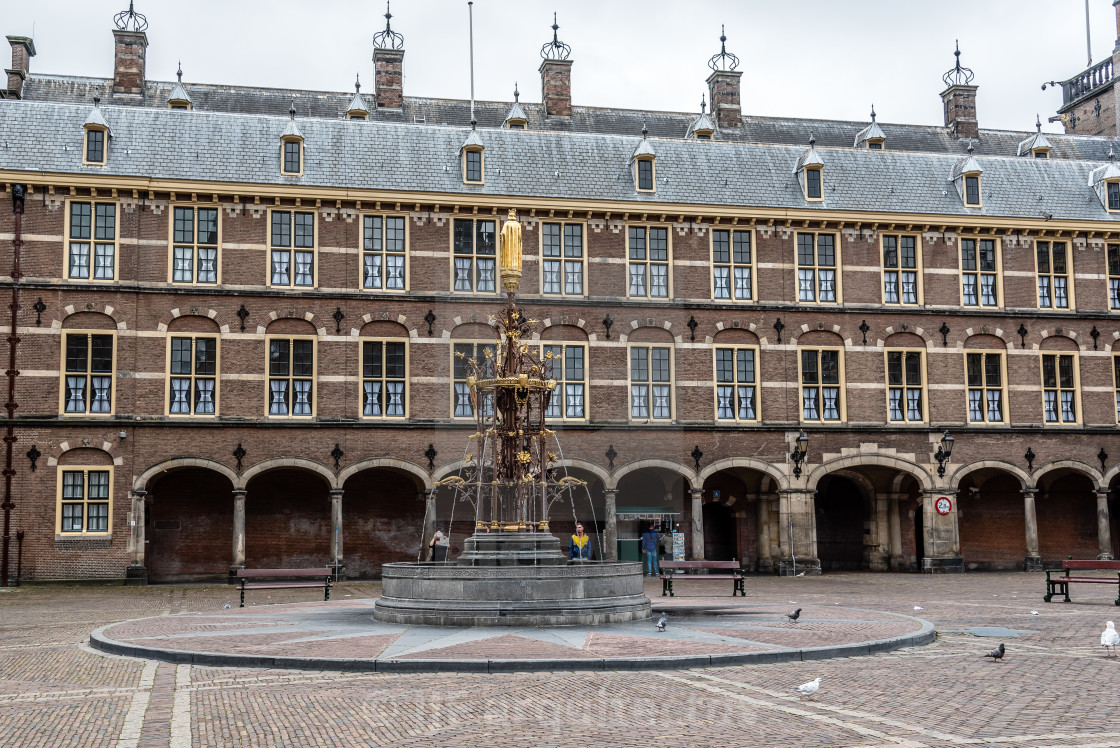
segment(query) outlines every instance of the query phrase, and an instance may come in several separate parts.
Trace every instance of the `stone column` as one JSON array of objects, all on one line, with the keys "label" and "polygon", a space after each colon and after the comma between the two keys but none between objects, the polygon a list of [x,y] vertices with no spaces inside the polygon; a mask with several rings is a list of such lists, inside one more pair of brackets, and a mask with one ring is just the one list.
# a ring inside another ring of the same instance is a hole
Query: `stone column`
[{"label": "stone column", "polygon": [[1113,560],[1110,530],[1110,519],[1108,503],[1109,495],[1109,488],[1097,488],[1097,516],[1099,549],[1098,560]]},{"label": "stone column", "polygon": [[126,584],[147,584],[146,555],[146,491],[138,490],[129,491],[129,497],[131,506],[130,517],[130,533],[128,545],[129,564],[126,570]]},{"label": "stone column", "polygon": [[773,558],[771,552],[771,536],[769,502],[763,495],[757,494],[752,497],[756,505],[757,519],[758,547],[758,572],[763,573],[769,573],[773,571]]},{"label": "stone column", "polygon": [[245,567],[246,560],[245,555],[245,502],[247,493],[247,489],[233,489],[234,504],[233,523],[233,548],[231,568],[231,579],[235,575],[238,569]]},{"label": "stone column", "polygon": [[1026,544],[1026,555],[1024,563],[1025,571],[1037,571],[1042,569],[1041,557],[1038,548],[1038,529],[1036,513],[1036,495],[1039,490],[1035,487],[1027,487],[1023,489]]},{"label": "stone column", "polygon": [[618,488],[604,488],[605,519],[604,542],[603,552],[605,560],[618,561],[617,532],[617,507],[616,503]]},{"label": "stone column", "polygon": [[902,550],[901,531],[901,502],[905,496],[901,494],[892,494],[888,500],[889,547],[890,559],[890,569],[897,571],[902,570],[904,563]]},{"label": "stone column", "polygon": [[344,491],[340,488],[330,489],[331,513],[331,559],[330,564],[333,568],[336,578],[342,577],[344,571],[343,532],[343,511],[342,502]]},{"label": "stone column", "polygon": [[436,495],[439,489],[433,488],[419,493],[417,497],[425,502],[425,511],[418,561],[428,560],[428,544],[435,533],[437,520],[436,513]]},{"label": "stone column", "polygon": [[818,575],[822,572],[818,555],[815,516],[815,490],[801,488],[780,490],[779,504],[780,522],[779,534],[781,551],[779,574],[785,576],[796,574]]},{"label": "stone column", "polygon": [[[958,510],[956,496],[941,490],[925,490],[922,495],[922,503],[925,556],[922,560],[922,571],[926,573],[963,573],[964,566],[960,551],[958,520]],[[936,501],[943,496],[948,498],[951,504],[950,511],[943,516],[936,509]]]},{"label": "stone column", "polygon": [[691,488],[690,492],[691,498],[691,560],[704,560],[704,534],[703,511],[703,488]]},{"label": "stone column", "polygon": [[888,508],[889,500],[886,495],[877,493],[873,498],[871,523],[870,546],[868,550],[868,562],[870,571],[889,571],[889,531]]}]

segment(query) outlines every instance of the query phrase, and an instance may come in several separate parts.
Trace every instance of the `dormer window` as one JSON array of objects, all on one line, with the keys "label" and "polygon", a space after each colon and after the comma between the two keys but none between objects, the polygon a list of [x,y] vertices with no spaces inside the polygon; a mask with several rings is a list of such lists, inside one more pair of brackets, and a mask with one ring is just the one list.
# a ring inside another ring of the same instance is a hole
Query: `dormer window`
[{"label": "dormer window", "polygon": [[525,130],[527,126],[527,117],[524,111],[519,104],[519,92],[515,83],[514,98],[514,103],[507,115],[504,122],[506,128],[512,130]]},{"label": "dormer window", "polygon": [[642,138],[632,154],[631,161],[636,189],[640,192],[654,192],[656,188],[655,152],[648,138],[648,129],[643,124]]},{"label": "dormer window", "polygon": [[480,185],[485,182],[485,163],[484,144],[473,122],[472,127],[467,139],[460,148],[462,179],[464,183]]},{"label": "dormer window", "polygon": [[824,162],[820,155],[815,149],[815,139],[810,133],[809,148],[798,160],[795,173],[802,187],[805,199],[814,202],[823,200],[823,170]]},{"label": "dormer window", "polygon": [[974,207],[981,207],[980,174],[964,175],[965,195],[965,204]]},{"label": "dormer window", "polygon": [[346,113],[346,119],[351,120],[368,120],[369,116],[368,106],[364,97],[360,93],[360,80],[356,77],[355,84],[355,93],[348,106]]},{"label": "dormer window", "polygon": [[190,97],[182,83],[182,72],[180,63],[177,73],[178,82],[173,89],[168,99],[168,107],[172,110],[190,110],[192,107],[192,101]]},{"label": "dormer window", "polygon": [[884,132],[878,125],[876,121],[876,113],[872,105],[871,118],[872,122],[857,134],[854,143],[854,147],[859,148],[865,148],[869,150],[883,150],[886,137]]},{"label": "dormer window", "polygon": [[982,187],[981,180],[983,169],[973,155],[974,145],[970,142],[968,146],[968,156],[955,164],[951,173],[951,178],[965,206],[971,208],[982,208]]},{"label": "dormer window", "polygon": [[1031,158],[1048,159],[1051,149],[1051,145],[1046,137],[1041,133],[1041,123],[1040,119],[1036,114],[1036,134],[1025,140],[1020,142],[1018,149],[1018,155],[1023,156],[1029,154]]},{"label": "dormer window", "polygon": [[1109,213],[1120,212],[1120,167],[1114,163],[1114,153],[1111,147],[1108,156],[1109,162],[1093,170],[1089,175],[1088,186],[1094,189],[1101,204]]},{"label": "dormer window", "polygon": [[281,137],[281,173],[286,176],[301,176],[303,172],[303,151],[304,139],[295,121],[294,100],[289,111],[291,121]]},{"label": "dormer window", "polygon": [[706,112],[706,103],[702,94],[701,109],[700,114],[690,125],[686,136],[698,141],[711,141],[714,133],[714,126],[710,118]]},{"label": "dormer window", "polygon": [[1111,212],[1116,211],[1120,211],[1120,181],[1111,181],[1106,184],[1107,192],[1107,209]]},{"label": "dormer window", "polygon": [[84,124],[83,165],[101,166],[107,164],[107,148],[111,133],[108,124],[104,118],[99,106],[100,96],[94,96],[94,107]]}]

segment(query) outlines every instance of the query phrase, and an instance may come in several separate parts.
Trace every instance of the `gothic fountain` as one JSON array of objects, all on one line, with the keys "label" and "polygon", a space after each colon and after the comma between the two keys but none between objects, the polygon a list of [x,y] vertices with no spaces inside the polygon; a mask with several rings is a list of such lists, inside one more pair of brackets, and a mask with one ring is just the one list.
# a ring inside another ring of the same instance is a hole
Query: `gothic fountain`
[{"label": "gothic fountain", "polygon": [[652,603],[643,595],[643,579],[639,562],[571,561],[549,527],[550,506],[571,500],[574,489],[586,490],[584,481],[557,473],[557,455],[548,450],[555,433],[545,426],[545,416],[557,382],[547,377],[549,367],[529,342],[534,321],[525,318],[516,301],[522,266],[521,226],[512,209],[500,235],[500,272],[507,302],[493,322],[498,334],[495,348],[479,358],[465,361],[477,429],[470,438],[463,470],[439,483],[454,490],[454,507],[465,504],[474,510],[475,528],[457,559],[445,562],[391,563],[383,566],[383,591],[374,608],[374,617],[383,622],[459,626],[593,624],[623,622],[649,617]]}]

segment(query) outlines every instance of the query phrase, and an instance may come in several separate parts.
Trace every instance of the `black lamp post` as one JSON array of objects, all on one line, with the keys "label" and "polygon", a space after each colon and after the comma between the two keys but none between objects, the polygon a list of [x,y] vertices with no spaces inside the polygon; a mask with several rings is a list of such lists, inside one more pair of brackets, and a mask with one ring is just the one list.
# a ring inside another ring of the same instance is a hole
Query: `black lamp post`
[{"label": "black lamp post", "polygon": [[794,462],[793,477],[800,477],[802,473],[801,467],[806,457],[809,439],[804,430],[801,430],[795,441],[795,447],[789,458]]},{"label": "black lamp post", "polygon": [[939,466],[937,470],[939,477],[943,477],[945,473],[945,465],[950,459],[954,444],[954,438],[946,431],[940,441],[935,457],[937,459]]}]

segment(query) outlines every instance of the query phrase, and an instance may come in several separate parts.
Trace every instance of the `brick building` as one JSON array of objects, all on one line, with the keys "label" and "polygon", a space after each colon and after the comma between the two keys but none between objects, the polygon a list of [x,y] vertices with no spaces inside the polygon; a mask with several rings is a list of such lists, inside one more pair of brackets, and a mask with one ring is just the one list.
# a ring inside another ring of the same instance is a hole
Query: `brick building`
[{"label": "brick building", "polygon": [[34,41],[11,36],[12,64],[0,110],[0,182],[17,208],[0,210],[0,247],[21,246],[22,278],[1,267],[0,294],[20,287],[12,528],[24,531],[24,579],[125,578],[160,580],[222,578],[235,566],[335,565],[352,577],[376,577],[385,561],[414,559],[433,527],[450,528],[458,546],[473,516],[435,484],[458,469],[474,424],[459,353],[481,356],[494,335],[487,316],[501,303],[494,277],[495,234],[509,208],[517,211],[526,240],[521,302],[538,319],[539,344],[555,355],[557,468],[587,481],[589,490],[551,517],[559,534],[577,519],[598,532],[596,556],[630,555],[641,519],[662,516],[683,529],[690,557],[735,558],[760,571],[1030,568],[1055,558],[1116,555],[1120,453],[1120,167],[1114,163],[1117,133],[1051,135],[980,128],[973,73],[958,62],[945,76],[943,126],[783,119],[742,111],[737,60],[725,49],[710,60],[709,112],[623,111],[572,104],[569,49],[556,37],[541,52],[542,103],[411,98],[403,88],[403,39],[388,28],[374,38],[374,95],[151,81],[145,77],[146,23],[125,13],[116,31],[113,79],[34,74]]}]

